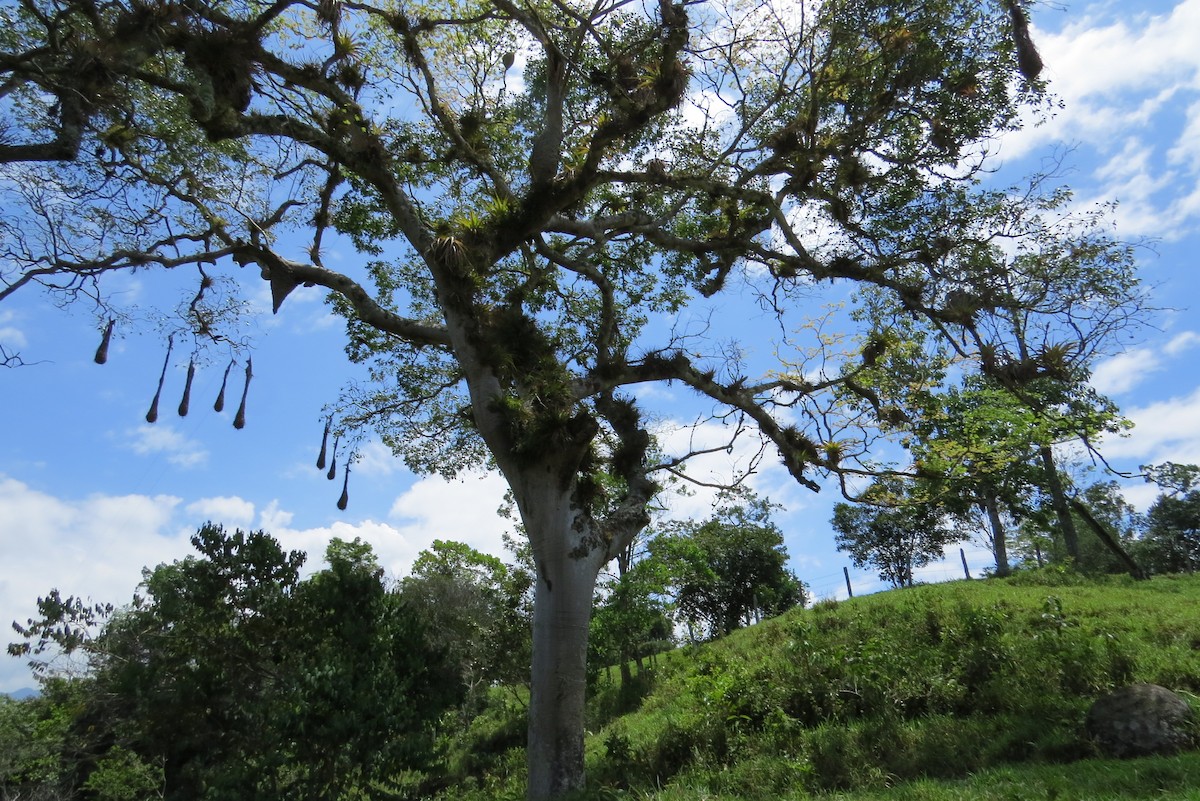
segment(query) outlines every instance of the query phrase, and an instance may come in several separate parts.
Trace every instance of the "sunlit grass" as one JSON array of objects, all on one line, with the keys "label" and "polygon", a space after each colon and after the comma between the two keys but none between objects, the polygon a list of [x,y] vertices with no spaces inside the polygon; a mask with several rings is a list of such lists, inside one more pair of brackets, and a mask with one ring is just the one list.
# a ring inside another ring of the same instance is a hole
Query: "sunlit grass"
[{"label": "sunlit grass", "polygon": [[[1082,724],[1091,701],[1122,684],[1143,681],[1164,685],[1200,706],[1200,577],[1161,577],[1145,583],[1119,578],[1089,581],[1054,571],[1007,580],[969,581],[912,588],[794,611],[704,646],[678,648],[622,689],[616,671],[601,674],[592,692],[586,748],[590,799],[769,801],[814,798],[844,801],[1024,801],[1158,799],[1200,799],[1200,754],[1122,762],[1098,759]],[[520,797],[522,780],[521,710],[514,706],[485,715],[457,745],[466,774],[441,796],[468,799]]]}]

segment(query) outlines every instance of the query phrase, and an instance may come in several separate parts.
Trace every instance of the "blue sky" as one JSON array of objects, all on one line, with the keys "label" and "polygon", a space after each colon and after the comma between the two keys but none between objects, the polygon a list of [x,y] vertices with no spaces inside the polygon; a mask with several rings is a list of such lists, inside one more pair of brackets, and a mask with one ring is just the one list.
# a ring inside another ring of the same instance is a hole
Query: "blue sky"
[{"label": "blue sky", "polygon": [[[336,510],[342,475],[329,482],[314,464],[320,442],[323,408],[355,374],[342,355],[341,329],[316,292],[294,292],[278,316],[271,316],[265,282],[254,297],[254,369],[245,430],[231,427],[241,388],[241,370],[234,368],[225,413],[211,411],[225,364],[201,365],[187,418],[176,416],[187,358],[169,368],[157,425],[143,421],[157,382],[166,342],[150,333],[120,332],[103,367],[91,362],[99,336],[88,308],[54,309],[33,293],[0,303],[0,342],[32,364],[0,372],[0,403],[5,429],[0,444],[0,621],[23,620],[33,612],[35,598],[50,589],[118,603],[129,600],[144,568],[189,554],[188,536],[205,520],[269,530],[288,547],[310,550],[314,564],[331,536],[369,540],[392,575],[404,575],[416,554],[435,538],[455,539],[497,554],[508,523],[497,516],[504,485],[495,475],[471,475],[452,481],[411,475],[380,446],[366,446],[352,472],[348,511]],[[1121,468],[1165,461],[1200,463],[1200,276],[1193,259],[1200,247],[1200,1],[1041,5],[1034,10],[1034,30],[1052,90],[1063,106],[1051,120],[1004,139],[998,160],[1007,183],[1060,156],[1079,205],[1118,200],[1113,217],[1117,236],[1147,243],[1139,252],[1143,275],[1161,311],[1154,324],[1097,369],[1092,382],[1115,399],[1136,426],[1129,437],[1107,443],[1103,451]],[[776,517],[786,536],[793,568],[821,597],[844,593],[841,570],[849,559],[834,550],[828,522],[836,490],[830,486],[817,496],[797,485],[770,458],[754,485],[786,508]],[[32,684],[20,661],[0,656],[0,692]],[[667,501],[676,516],[704,516],[712,499],[700,493]],[[127,294],[195,291],[181,283],[173,290],[135,276],[122,288]],[[962,575],[956,551],[951,561],[928,570],[930,580]],[[687,404],[681,389],[659,395],[665,416]],[[1131,481],[1128,496],[1143,506],[1153,498],[1153,488]],[[967,545],[972,568],[985,568],[986,551]],[[856,590],[873,588],[873,575],[854,572]]]}]

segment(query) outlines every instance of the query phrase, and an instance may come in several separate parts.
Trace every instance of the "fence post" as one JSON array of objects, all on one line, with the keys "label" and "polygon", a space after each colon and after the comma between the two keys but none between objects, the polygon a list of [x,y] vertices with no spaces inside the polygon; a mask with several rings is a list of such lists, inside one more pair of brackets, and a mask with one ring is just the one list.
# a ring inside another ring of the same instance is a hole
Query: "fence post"
[{"label": "fence post", "polygon": [[968,580],[971,578],[966,558],[964,549],[960,547],[960,556],[961,558],[965,576]]},{"label": "fence post", "polygon": [[852,598],[853,594],[849,575],[848,568],[844,566],[843,568],[848,596]]}]

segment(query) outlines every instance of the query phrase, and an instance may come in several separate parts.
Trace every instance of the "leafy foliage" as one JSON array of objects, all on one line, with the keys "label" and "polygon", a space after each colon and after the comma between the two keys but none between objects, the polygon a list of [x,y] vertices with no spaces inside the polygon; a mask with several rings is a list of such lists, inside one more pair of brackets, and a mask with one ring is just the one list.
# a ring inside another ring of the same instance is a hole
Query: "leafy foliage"
[{"label": "leafy foliage", "polygon": [[63,680],[48,679],[43,685],[40,696],[19,700],[0,694],[0,797],[6,801],[29,798],[50,800],[68,797],[78,776],[70,760],[75,750],[72,740],[72,716],[84,697],[81,688]]},{"label": "leafy foliage", "polygon": [[914,571],[941,557],[945,546],[961,539],[961,534],[948,523],[947,510],[935,495],[931,498],[926,487],[898,479],[879,479],[864,492],[864,504],[835,504],[832,522],[838,547],[849,554],[854,564],[860,568],[872,566],[878,569],[880,578],[897,587],[911,586],[914,582]]},{"label": "leafy foliage", "polygon": [[628,663],[634,660],[641,671],[643,659],[673,647],[675,639],[667,602],[661,597],[662,585],[651,563],[643,561],[606,583],[604,597],[598,602],[593,616],[589,638],[589,670],[594,677],[602,666],[620,665],[622,685],[632,681]]},{"label": "leafy foliage", "polygon": [[[1094,481],[1085,485],[1065,472],[1060,472],[1058,481],[1072,497],[1071,519],[1084,535],[1079,538],[1074,554],[1069,551],[1060,528],[1060,522],[1047,492],[1038,492],[1020,520],[1014,542],[1016,552],[1026,567],[1037,565],[1062,565],[1089,575],[1125,572],[1130,568],[1122,554],[1114,551],[1113,545],[1127,553],[1142,550],[1136,541],[1144,535],[1145,519],[1124,497],[1121,486],[1115,481]],[[1093,522],[1103,527],[1105,538],[1111,538],[1113,543],[1106,543],[1092,526]],[[1081,513],[1079,506],[1093,520],[1089,521]]]},{"label": "leafy foliage", "polygon": [[530,654],[530,591],[532,576],[519,566],[505,565],[499,558],[477,551],[462,543],[435,540],[430,549],[421,552],[413,564],[411,575],[401,581],[399,592],[407,607],[421,621],[431,648],[446,655],[447,662],[455,667],[472,706],[495,684],[527,685]]},{"label": "leafy foliage", "polygon": [[[112,799],[136,787],[158,790],[167,799],[327,798],[343,796],[374,777],[420,763],[429,754],[431,726],[445,708],[456,701],[461,688],[446,682],[443,655],[427,648],[423,630],[398,597],[381,584],[382,571],[365,543],[334,540],[325,553],[330,566],[302,581],[299,576],[303,555],[286,552],[265,532],[228,532],[210,523],[192,538],[200,555],[144,572],[144,594],[106,621],[94,636],[82,640],[70,626],[53,628],[50,617],[23,630],[36,639],[34,653],[54,647],[85,652],[89,673],[79,680],[79,705],[69,709],[69,743],[79,751],[77,771],[84,789]],[[73,622],[70,608],[61,618]]]},{"label": "leafy foliage", "polygon": [[1179,495],[1161,495],[1148,510],[1146,530],[1142,540],[1138,545],[1138,553],[1146,562],[1150,570],[1163,573],[1180,572],[1192,573],[1200,568],[1200,489],[1194,489]]},{"label": "leafy foliage", "polygon": [[678,615],[683,621],[711,637],[722,636],[761,617],[776,615],[805,601],[803,585],[786,567],[787,554],[781,531],[770,520],[770,505],[762,499],[750,499],[745,503],[724,506],[705,522],[677,522],[668,526],[648,542],[650,558],[640,565],[640,569],[654,572],[672,600]]}]

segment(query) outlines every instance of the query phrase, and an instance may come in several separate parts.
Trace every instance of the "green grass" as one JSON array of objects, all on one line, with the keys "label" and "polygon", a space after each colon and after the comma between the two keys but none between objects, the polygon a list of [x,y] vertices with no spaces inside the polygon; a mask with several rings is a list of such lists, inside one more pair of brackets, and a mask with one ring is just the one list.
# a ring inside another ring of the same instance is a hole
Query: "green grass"
[{"label": "green grass", "polygon": [[[1147,681],[1170,687],[1196,703],[1200,681],[1200,577],[1161,577],[1145,583],[1122,579],[1084,581],[1069,575],[1050,572],[1007,579],[924,586],[794,611],[702,647],[677,649],[626,689],[601,677],[593,692],[588,725],[589,798],[678,799],[921,799],[1200,799],[1200,758],[1193,754],[1167,759],[1118,762],[1099,760],[1081,725],[1092,700],[1126,682]],[[485,716],[456,743],[471,774],[452,778],[447,798],[518,798],[522,779],[520,744],[512,736],[496,738],[497,729],[517,733],[516,708]]]},{"label": "green grass", "polygon": [[712,793],[702,784],[681,783],[663,791],[641,794],[596,794],[606,798],[636,798],[640,801],[745,801],[753,797],[772,798],[781,801],[812,799],[819,801],[1136,801],[1195,801],[1200,798],[1200,755],[1195,752],[1178,756],[1127,760],[1090,759],[1066,765],[1013,765],[984,771],[964,780],[936,780],[920,779],[877,790],[836,792],[812,795],[802,790],[787,791],[777,795],[733,795]]},{"label": "green grass", "polygon": [[1200,798],[1200,754],[1191,753],[1185,755],[1125,761],[1094,759],[1063,765],[1019,765],[989,770],[967,780],[939,782],[919,780],[884,791],[838,794],[828,796],[829,801],[1014,801],[1127,801],[1150,799],[1162,801],[1194,801]]}]

